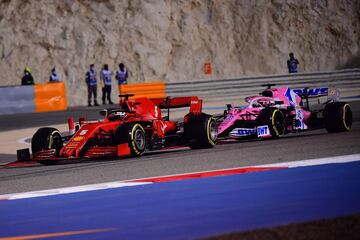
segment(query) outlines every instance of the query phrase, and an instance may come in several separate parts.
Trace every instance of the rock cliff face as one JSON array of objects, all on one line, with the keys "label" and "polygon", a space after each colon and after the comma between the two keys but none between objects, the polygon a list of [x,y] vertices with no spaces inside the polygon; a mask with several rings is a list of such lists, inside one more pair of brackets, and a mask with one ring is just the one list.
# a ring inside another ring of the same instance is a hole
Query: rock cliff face
[{"label": "rock cliff face", "polygon": [[[360,55],[360,0],[339,1],[335,0],[322,1],[272,0],[266,1],[238,0],[107,0],[79,1],[75,0],[1,0],[0,5],[0,85],[18,85],[25,65],[30,67],[37,83],[47,82],[51,68],[55,66],[62,80],[66,81],[70,105],[86,104],[86,88],[84,77],[90,63],[95,63],[98,71],[105,62],[114,71],[119,62],[125,62],[130,72],[129,82],[133,83],[160,80],[171,82],[210,78],[226,78],[247,75],[287,73],[286,61],[289,52],[293,52],[300,62],[300,71],[333,70],[349,64]],[[213,75],[204,75],[203,68],[205,62],[212,63]],[[117,95],[117,87],[114,80],[113,96]]]}]

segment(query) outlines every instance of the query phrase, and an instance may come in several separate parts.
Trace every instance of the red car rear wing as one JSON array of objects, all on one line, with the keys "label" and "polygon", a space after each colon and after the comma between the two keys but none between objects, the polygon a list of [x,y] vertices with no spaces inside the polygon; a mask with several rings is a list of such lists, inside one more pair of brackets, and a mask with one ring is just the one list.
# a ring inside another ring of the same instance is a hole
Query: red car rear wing
[{"label": "red car rear wing", "polygon": [[196,96],[190,96],[188,97],[179,97],[169,98],[171,97],[163,98],[151,99],[151,101],[161,109],[167,109],[176,108],[189,107],[190,105],[190,112],[195,113],[201,113],[202,111],[202,100],[200,99]]}]

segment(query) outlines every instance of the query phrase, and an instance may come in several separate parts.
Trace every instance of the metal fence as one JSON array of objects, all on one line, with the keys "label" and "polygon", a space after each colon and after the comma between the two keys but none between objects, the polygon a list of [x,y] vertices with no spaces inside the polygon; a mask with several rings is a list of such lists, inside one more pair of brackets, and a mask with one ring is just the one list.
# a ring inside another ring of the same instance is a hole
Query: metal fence
[{"label": "metal fence", "polygon": [[360,71],[359,67],[354,69],[350,69],[334,71],[310,73],[303,73],[279,75],[274,75],[247,77],[232,78],[230,79],[196,80],[184,82],[166,83],[166,94],[169,96],[173,96],[196,95],[208,101],[226,101],[241,98],[245,96],[254,95],[258,94],[264,87],[260,86],[264,84],[271,83],[281,86],[287,86],[295,88],[304,87],[333,87],[339,90],[342,98],[351,98],[360,97]]}]

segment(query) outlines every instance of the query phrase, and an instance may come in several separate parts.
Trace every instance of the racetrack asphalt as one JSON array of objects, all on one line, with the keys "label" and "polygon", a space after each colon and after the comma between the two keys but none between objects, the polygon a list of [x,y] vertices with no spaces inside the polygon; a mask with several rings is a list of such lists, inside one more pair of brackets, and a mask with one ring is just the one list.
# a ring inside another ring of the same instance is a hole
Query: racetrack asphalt
[{"label": "racetrack asphalt", "polygon": [[[354,121],[351,131],[333,134],[328,134],[324,129],[289,135],[279,140],[261,140],[247,141],[218,145],[213,149],[194,150],[186,149],[181,149],[170,152],[144,155],[140,158],[125,159],[70,163],[65,163],[53,166],[38,166],[19,168],[0,169],[0,194],[30,191],[113,181],[133,179],[206,170],[210,170],[282,162],[301,160],[360,153],[360,102],[352,102]],[[62,118],[62,124],[70,112],[59,112],[51,113],[16,115],[11,116],[11,121],[1,115],[0,120],[1,127],[5,123],[7,130],[19,128],[47,125],[51,123],[60,123],[48,117]],[[85,108],[89,118],[98,116],[98,110]],[[69,111],[76,111],[75,117],[86,114],[81,109]]]}]

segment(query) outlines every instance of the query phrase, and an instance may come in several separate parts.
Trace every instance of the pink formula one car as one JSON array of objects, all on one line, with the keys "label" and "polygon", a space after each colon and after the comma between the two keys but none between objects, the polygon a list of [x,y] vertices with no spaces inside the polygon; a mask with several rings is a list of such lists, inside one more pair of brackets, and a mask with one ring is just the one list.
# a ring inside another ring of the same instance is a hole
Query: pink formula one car
[{"label": "pink formula one car", "polygon": [[[218,134],[219,138],[233,138],[237,139],[250,138],[279,138],[286,134],[311,129],[325,127],[328,132],[350,131],[352,123],[352,113],[350,105],[344,102],[339,102],[339,96],[336,89],[324,88],[306,88],[292,89],[288,87],[270,88],[275,84],[267,84],[267,89],[262,92],[259,96],[252,96],[244,98],[248,105],[244,107],[235,107],[228,104],[223,116],[218,118]],[[323,100],[322,104],[320,100]]]}]

